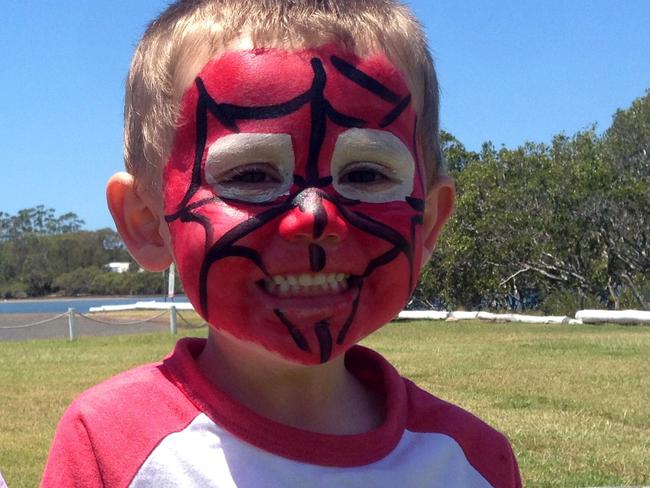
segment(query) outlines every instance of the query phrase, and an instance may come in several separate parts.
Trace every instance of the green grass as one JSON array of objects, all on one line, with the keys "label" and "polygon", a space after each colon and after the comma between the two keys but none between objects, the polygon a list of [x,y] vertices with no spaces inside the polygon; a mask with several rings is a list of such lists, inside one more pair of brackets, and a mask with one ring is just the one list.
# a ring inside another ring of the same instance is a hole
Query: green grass
[{"label": "green grass", "polygon": [[[584,326],[425,322],[395,323],[379,331],[363,342],[384,354],[406,376],[441,398],[455,402],[489,422],[509,437],[517,454],[526,487],[576,487],[650,484],[650,464],[650,327]],[[0,343],[0,468],[11,488],[37,486],[55,427],[63,411],[76,394],[93,384],[131,366],[160,359],[172,349],[175,339],[165,333],[95,338],[85,337],[74,343],[57,340]],[[204,335],[203,329],[190,334]]]}]

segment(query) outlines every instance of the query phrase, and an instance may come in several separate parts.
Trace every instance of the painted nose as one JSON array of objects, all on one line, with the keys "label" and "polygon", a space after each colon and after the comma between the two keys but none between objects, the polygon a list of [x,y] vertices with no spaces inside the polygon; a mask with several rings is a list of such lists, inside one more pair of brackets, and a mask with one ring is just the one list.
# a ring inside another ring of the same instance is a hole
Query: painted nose
[{"label": "painted nose", "polygon": [[294,199],[295,207],[285,215],[280,224],[279,229],[281,236],[290,241],[339,243],[347,237],[348,227],[334,204],[325,198],[319,190],[309,188],[298,194]]}]

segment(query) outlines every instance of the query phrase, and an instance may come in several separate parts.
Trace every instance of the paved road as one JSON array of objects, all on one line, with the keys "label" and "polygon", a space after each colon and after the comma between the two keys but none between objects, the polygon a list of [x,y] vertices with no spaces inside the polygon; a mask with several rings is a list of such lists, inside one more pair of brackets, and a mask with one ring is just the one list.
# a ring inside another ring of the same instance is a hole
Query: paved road
[{"label": "paved road", "polygon": [[[68,314],[55,320],[44,324],[21,328],[14,327],[50,319],[58,314],[0,314],[0,341],[14,341],[34,339],[55,338],[68,339]],[[77,332],[79,336],[103,336],[160,331],[169,331],[168,317],[164,316],[154,322],[150,322],[130,325],[121,324],[117,321],[111,321],[111,325],[96,322],[77,315]],[[100,319],[109,322],[105,316]],[[152,316],[158,313],[154,312]]]}]

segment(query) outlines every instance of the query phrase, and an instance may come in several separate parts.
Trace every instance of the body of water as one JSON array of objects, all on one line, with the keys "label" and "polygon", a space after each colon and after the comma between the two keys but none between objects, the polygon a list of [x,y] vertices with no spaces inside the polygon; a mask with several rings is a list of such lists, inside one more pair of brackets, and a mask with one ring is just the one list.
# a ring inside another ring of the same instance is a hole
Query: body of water
[{"label": "body of water", "polygon": [[[140,301],[167,301],[167,296],[130,296],[128,297],[95,297],[73,298],[32,299],[16,300],[8,300],[0,301],[0,314],[5,313],[17,314],[26,313],[62,313],[67,312],[69,308],[74,308],[78,311],[84,313],[88,312],[90,307],[95,307],[105,305],[119,305],[130,304]],[[174,298],[173,302],[187,302],[187,296],[181,295]]]}]

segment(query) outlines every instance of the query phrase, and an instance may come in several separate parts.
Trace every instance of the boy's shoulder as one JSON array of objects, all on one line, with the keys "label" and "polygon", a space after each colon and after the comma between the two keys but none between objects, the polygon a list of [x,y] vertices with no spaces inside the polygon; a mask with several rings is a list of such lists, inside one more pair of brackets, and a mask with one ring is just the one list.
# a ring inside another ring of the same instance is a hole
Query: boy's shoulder
[{"label": "boy's shoulder", "polygon": [[183,427],[182,423],[189,423],[198,413],[197,409],[179,390],[177,382],[172,378],[166,363],[169,358],[177,355],[178,345],[171,355],[159,362],[142,365],[120,373],[82,392],[71,404],[64,415],[64,419],[82,422],[87,431],[94,436],[108,434],[112,436],[124,434],[126,442],[132,443],[133,432],[138,432],[138,438],[143,439],[149,436],[157,441],[163,432],[171,432]]},{"label": "boy's shoulder", "polygon": [[504,480],[508,482],[507,486],[521,486],[519,471],[510,443],[504,435],[479,418],[458,406],[438,398],[417,386],[410,380],[404,379],[407,392],[408,406],[407,430],[414,433],[443,436],[451,439],[459,446],[468,462],[494,486],[504,486]]},{"label": "boy's shoulder", "polygon": [[51,449],[41,486],[66,486],[74,484],[70,476],[87,480],[87,486],[95,486],[93,480],[104,483],[108,486],[126,486],[143,461],[164,437],[183,428],[197,416],[197,408],[183,396],[169,379],[163,361],[137,367],[119,374],[92,387],[82,393],[70,404],[59,423]]},{"label": "boy's shoulder", "polygon": [[178,403],[178,389],[170,380],[165,364],[165,360],[138,366],[115,375],[89,388],[77,396],[68,408],[66,415],[74,415],[84,419],[92,419],[93,423],[102,423],[116,416],[127,422],[145,418],[149,418],[161,409],[167,410],[175,407]]}]

